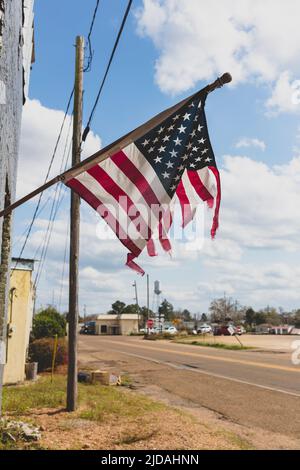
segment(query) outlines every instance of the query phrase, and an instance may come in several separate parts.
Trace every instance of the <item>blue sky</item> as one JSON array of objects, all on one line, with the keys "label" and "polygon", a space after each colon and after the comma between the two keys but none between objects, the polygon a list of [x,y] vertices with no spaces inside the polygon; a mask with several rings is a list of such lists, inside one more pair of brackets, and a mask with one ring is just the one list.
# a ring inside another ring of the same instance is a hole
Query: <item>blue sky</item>
[{"label": "blue sky", "polygon": [[[91,137],[85,148],[85,157],[112,141],[167,107],[205,85],[224,72],[232,72],[234,83],[209,96],[206,109],[211,139],[222,175],[223,199],[219,234],[213,244],[209,240],[210,213],[205,213],[206,228],[204,249],[197,254],[186,254],[180,243],[171,262],[165,255],[149,261],[145,256],[141,261],[152,280],[162,280],[163,293],[176,307],[189,308],[195,313],[207,310],[210,300],[225,293],[257,309],[268,304],[291,309],[299,306],[299,234],[300,170],[299,105],[295,97],[300,69],[299,63],[300,39],[294,16],[300,12],[296,1],[288,0],[286,9],[278,0],[272,2],[272,16],[266,26],[263,17],[271,6],[270,0],[265,0],[263,8],[257,0],[240,2],[225,0],[216,20],[213,11],[215,0],[208,5],[203,0],[136,0],[126,26],[93,121]],[[74,0],[44,2],[35,0],[35,26],[36,60],[31,73],[29,98],[24,110],[18,189],[19,195],[42,183],[73,82],[75,36],[87,34],[95,2]],[[99,222],[84,202],[82,208],[81,309],[84,304],[91,313],[104,312],[117,297],[131,303],[134,291],[131,285],[136,276],[124,266],[125,253],[118,240],[108,241],[98,240],[94,227]],[[94,57],[91,71],[84,76],[84,124],[88,116],[107,62],[127,1],[101,0],[92,38]],[[58,304],[63,254],[66,236],[68,197],[67,192],[55,225],[38,291],[38,306],[53,302]],[[45,233],[48,207],[41,214],[25,253],[29,257],[34,255]],[[34,209],[34,201],[15,213],[15,238],[23,232]],[[280,18],[289,36],[285,48],[281,49],[277,31]],[[145,302],[145,279],[137,278],[141,301]],[[66,308],[67,286],[65,277],[61,307]],[[15,245],[14,254],[18,254],[20,243]]]}]

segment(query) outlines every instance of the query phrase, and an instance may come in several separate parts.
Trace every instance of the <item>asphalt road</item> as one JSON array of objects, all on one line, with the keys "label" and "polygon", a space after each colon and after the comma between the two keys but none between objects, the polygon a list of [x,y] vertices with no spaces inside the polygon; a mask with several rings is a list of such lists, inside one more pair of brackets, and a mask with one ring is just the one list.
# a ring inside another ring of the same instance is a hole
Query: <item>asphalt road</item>
[{"label": "asphalt road", "polygon": [[135,337],[102,337],[96,336],[87,338],[86,342],[93,347],[97,346],[104,347],[112,351],[150,361],[157,361],[179,370],[186,369],[200,373],[228,379],[294,395],[300,397],[300,365],[293,365],[290,352],[265,351],[261,352],[244,350],[237,351],[222,350],[204,347],[171,343],[164,341],[148,341]]},{"label": "asphalt road", "polygon": [[166,341],[146,341],[139,337],[119,337],[81,336],[79,342],[79,358],[85,363],[99,364],[104,359],[110,359],[112,364],[119,364],[120,368],[138,377],[138,382],[145,385],[154,384],[169,392],[190,402],[216,412],[228,419],[240,424],[263,429],[300,440],[300,365],[293,365],[290,351],[252,351],[247,350],[239,351],[220,350],[204,347],[171,343]]}]

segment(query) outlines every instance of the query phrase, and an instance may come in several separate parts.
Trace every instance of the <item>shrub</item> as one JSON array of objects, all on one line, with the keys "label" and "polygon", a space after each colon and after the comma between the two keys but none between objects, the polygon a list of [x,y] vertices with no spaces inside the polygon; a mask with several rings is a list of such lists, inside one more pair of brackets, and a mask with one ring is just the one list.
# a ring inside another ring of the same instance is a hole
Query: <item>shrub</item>
[{"label": "shrub", "polygon": [[[38,362],[38,372],[41,372],[52,367],[52,361],[54,345],[54,339],[46,338],[35,340],[29,344],[29,357],[30,361],[34,362]],[[62,365],[67,363],[67,345],[66,340],[63,338],[58,340],[57,351],[56,355],[55,366]]]},{"label": "shrub", "polygon": [[50,307],[44,310],[43,310],[36,315],[33,320],[32,335],[32,339],[37,339],[56,336],[56,334],[60,337],[64,337],[66,333],[66,322],[65,318],[56,311],[56,309]]}]

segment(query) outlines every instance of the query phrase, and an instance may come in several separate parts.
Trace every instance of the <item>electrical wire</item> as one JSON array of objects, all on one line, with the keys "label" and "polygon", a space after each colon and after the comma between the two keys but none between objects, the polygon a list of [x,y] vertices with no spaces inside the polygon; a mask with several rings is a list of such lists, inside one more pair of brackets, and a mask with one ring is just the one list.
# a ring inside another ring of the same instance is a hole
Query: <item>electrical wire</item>
[{"label": "electrical wire", "polygon": [[[67,190],[64,185],[61,183],[56,186],[54,196],[47,227],[45,235],[42,242],[42,249],[40,257],[41,257],[40,262],[34,283],[35,288],[36,290],[42,273],[48,250],[51,237],[54,225],[55,220],[60,207],[67,192]],[[64,170],[66,170],[71,153],[72,145],[72,139],[71,139],[68,152],[65,159]],[[61,197],[62,187],[64,190]],[[65,153],[67,147],[65,145]],[[39,250],[41,248],[41,244],[38,249]],[[66,141],[68,141],[68,135]],[[64,155],[62,161],[64,161]],[[37,251],[36,254],[37,257]]]},{"label": "electrical wire", "polygon": [[[62,134],[65,123],[73,96],[74,92],[74,86],[69,98],[64,116],[60,129],[50,161],[45,178],[44,183],[46,183],[50,173],[55,157],[58,147]],[[18,257],[16,261],[15,265],[13,269],[17,269],[16,268],[20,259],[21,259],[29,238],[33,226],[38,214],[42,198],[44,191],[42,191],[39,196],[39,198],[31,221],[29,225],[28,231]]]},{"label": "electrical wire", "polygon": [[[18,261],[22,256],[26,246],[33,227],[35,221],[38,215],[42,211],[39,211],[40,206],[43,194],[43,192],[41,192],[31,221],[28,227],[26,236],[15,265],[14,269],[18,266]],[[44,183],[46,182],[49,176],[58,147],[66,119],[74,92],[74,86],[69,98],[66,110],[62,124],[60,130],[48,168]],[[83,70],[86,72],[90,70],[93,57],[93,53],[91,41],[91,37],[93,30],[94,25],[100,2],[100,0],[96,0],[96,3],[88,35],[89,53],[88,62],[87,67]]]},{"label": "electrical wire", "polygon": [[[65,191],[60,199],[62,184],[61,184],[56,186],[56,187],[45,237],[42,249],[40,262],[37,274],[34,282],[35,288],[37,288],[43,268],[47,253],[52,232],[55,219],[65,194]],[[82,141],[84,142],[89,132],[91,123],[96,109],[106,80],[118,45],[132,5],[133,0],[129,0],[123,19],[108,62],[99,90],[82,137]],[[94,53],[92,49],[91,37],[100,2],[100,0],[96,0],[96,3],[89,31],[88,35],[89,55],[87,65],[84,70],[85,72],[90,71]],[[64,117],[51,159],[48,168],[45,179],[45,183],[49,176],[57,150],[68,113],[70,105],[74,93],[74,89],[73,87],[67,106]],[[43,194],[43,192],[41,192],[30,224],[22,247],[18,259],[21,258],[28,241],[31,231],[38,214]],[[67,145],[67,141],[66,139],[65,151]],[[61,167],[63,167],[63,156]],[[15,267],[17,266],[18,260],[17,261]]]},{"label": "electrical wire", "polygon": [[61,281],[58,306],[58,311],[60,312],[62,300],[63,286],[65,275],[65,270],[67,253],[69,238],[69,219],[68,217],[68,222],[66,235],[64,253],[63,266],[62,268]]},{"label": "electrical wire", "polygon": [[87,124],[83,133],[82,139],[83,143],[85,141],[90,130],[90,126],[96,109],[103,89],[105,82],[109,72],[110,67],[112,63],[117,47],[125,25],[126,21],[132,5],[133,0],[129,0],[121,25],[110,56],[103,78],[100,85],[99,90],[89,117]]},{"label": "electrical wire", "polygon": [[[28,225],[20,236],[13,242],[12,247],[13,248],[20,242],[27,232],[28,228],[29,230],[29,225]],[[51,199],[51,196],[49,196],[45,202],[39,210],[37,214],[38,217],[43,211],[46,207]]]},{"label": "electrical wire", "polygon": [[83,71],[85,72],[89,72],[91,70],[91,66],[93,58],[94,52],[92,48],[91,37],[93,30],[94,25],[98,9],[100,1],[101,0],[96,0],[96,3],[92,19],[88,35],[87,40],[88,38],[89,55],[87,59],[87,64]]}]

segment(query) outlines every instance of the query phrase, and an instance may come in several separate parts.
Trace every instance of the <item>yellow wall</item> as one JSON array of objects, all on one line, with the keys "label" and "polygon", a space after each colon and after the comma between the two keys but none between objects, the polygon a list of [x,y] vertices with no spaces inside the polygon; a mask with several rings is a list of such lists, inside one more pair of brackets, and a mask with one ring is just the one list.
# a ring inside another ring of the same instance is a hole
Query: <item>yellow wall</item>
[{"label": "yellow wall", "polygon": [[107,327],[107,334],[110,335],[112,334],[112,327],[117,327],[119,330],[119,334],[124,335],[129,335],[130,333],[137,332],[138,330],[138,320],[120,319],[119,321],[115,320],[107,319],[109,320],[97,320],[96,323],[96,334],[101,335],[101,325],[106,325]]},{"label": "yellow wall", "polygon": [[129,335],[130,333],[134,333],[138,332],[138,320],[121,320],[121,334],[124,335]]},{"label": "yellow wall", "polygon": [[27,355],[27,351],[29,340],[29,336],[32,323],[33,309],[33,292],[31,280],[31,270],[14,269],[10,279],[10,289],[15,288],[13,299],[12,307],[9,299],[8,321],[13,330],[11,337],[7,339],[7,361],[4,370],[4,383],[9,384],[17,383],[23,381],[25,377],[25,363]]}]

